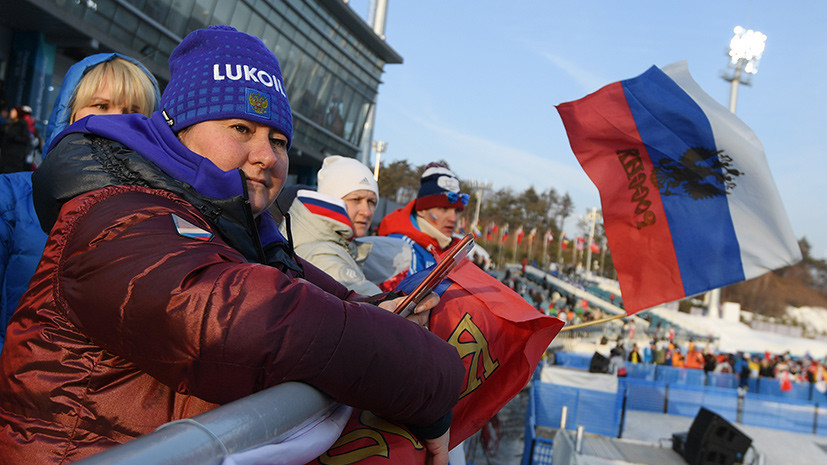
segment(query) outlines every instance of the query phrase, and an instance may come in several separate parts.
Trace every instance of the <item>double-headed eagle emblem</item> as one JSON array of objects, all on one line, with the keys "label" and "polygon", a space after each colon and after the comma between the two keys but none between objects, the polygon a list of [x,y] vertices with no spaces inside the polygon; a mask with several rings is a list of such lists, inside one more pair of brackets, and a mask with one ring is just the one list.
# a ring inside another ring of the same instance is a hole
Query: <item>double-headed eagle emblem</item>
[{"label": "double-headed eagle emblem", "polygon": [[248,102],[254,111],[259,114],[263,114],[266,110],[269,104],[267,96],[257,93],[251,93],[248,98]]},{"label": "double-headed eagle emblem", "polygon": [[736,178],[745,173],[735,167],[731,156],[727,154],[722,150],[713,150],[701,147],[691,147],[677,160],[665,158],[655,165],[651,177],[653,182],[664,196],[677,195],[683,195],[688,196],[695,200],[707,199],[730,194],[736,185]]}]

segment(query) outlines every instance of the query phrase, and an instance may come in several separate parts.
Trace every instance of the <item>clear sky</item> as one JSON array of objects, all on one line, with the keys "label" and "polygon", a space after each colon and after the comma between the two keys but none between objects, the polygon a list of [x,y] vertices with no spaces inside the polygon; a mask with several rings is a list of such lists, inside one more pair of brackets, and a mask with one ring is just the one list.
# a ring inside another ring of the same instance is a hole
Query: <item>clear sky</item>
[{"label": "clear sky", "polygon": [[[763,144],[777,186],[797,237],[806,236],[817,258],[827,258],[827,146],[824,141],[827,134],[827,28],[827,1],[794,2],[729,0],[688,2],[588,0],[573,1],[531,0],[390,0],[385,34],[388,42],[404,59],[403,65],[387,65],[379,91],[374,138],[389,143],[382,161],[405,159],[416,165],[444,158],[461,178],[492,182],[495,189],[511,186],[519,192],[532,185],[539,191],[552,187],[573,197],[577,216],[599,205],[598,193],[574,157],[555,105],[583,97],[609,83],[637,76],[649,68],[687,59],[691,75],[708,94],[727,107],[731,85],[719,76],[726,70],[728,45],[736,25],[760,31],[768,36],[766,48],[751,87],[739,86],[737,115],[753,129]],[[367,19],[369,12],[369,0],[350,0],[351,7]]]}]

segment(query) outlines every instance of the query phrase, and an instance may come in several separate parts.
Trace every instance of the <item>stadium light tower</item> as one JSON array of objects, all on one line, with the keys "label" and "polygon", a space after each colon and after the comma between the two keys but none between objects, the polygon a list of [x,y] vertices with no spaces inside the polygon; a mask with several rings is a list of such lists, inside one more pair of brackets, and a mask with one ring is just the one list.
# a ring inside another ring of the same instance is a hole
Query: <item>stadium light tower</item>
[{"label": "stadium light tower", "polygon": [[477,198],[474,215],[470,229],[471,230],[478,226],[480,211],[484,196],[486,192],[490,191],[492,187],[492,183],[487,181],[479,181],[475,179],[469,179],[466,183],[472,192]]},{"label": "stadium light tower", "polygon": [[387,147],[387,143],[383,141],[373,140],[372,143],[372,147],[376,155],[375,159],[374,176],[375,180],[378,182],[379,177],[380,163],[380,158],[382,153],[386,151]]},{"label": "stadium light tower", "polygon": [[738,84],[751,85],[751,76],[757,73],[759,63],[765,47],[767,36],[760,32],[738,26],[733,29],[734,35],[730,42],[729,55],[730,59],[728,67],[733,68],[732,74],[726,74],[722,77],[731,83],[729,110],[735,114],[738,89]]}]

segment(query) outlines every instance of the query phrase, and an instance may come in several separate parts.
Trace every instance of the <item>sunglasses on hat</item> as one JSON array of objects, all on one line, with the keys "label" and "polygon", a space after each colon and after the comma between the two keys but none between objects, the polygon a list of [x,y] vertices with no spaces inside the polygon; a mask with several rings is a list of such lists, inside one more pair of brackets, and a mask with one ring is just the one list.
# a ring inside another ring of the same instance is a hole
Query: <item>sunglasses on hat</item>
[{"label": "sunglasses on hat", "polygon": [[459,199],[463,206],[467,206],[469,199],[469,194],[465,193],[448,192],[444,194],[448,200],[450,204],[456,203]]}]

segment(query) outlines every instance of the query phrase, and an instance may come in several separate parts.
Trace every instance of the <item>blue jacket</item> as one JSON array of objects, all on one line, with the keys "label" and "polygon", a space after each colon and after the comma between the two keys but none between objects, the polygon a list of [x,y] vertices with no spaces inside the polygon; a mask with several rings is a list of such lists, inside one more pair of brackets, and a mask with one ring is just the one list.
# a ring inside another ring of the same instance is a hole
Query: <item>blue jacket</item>
[{"label": "blue jacket", "polygon": [[[41,229],[32,201],[31,171],[0,175],[0,351],[4,340],[8,322],[22,295],[26,290],[44,249],[47,236]],[[134,63],[148,75],[156,90],[156,111],[160,97],[157,81],[145,67],[132,58],[116,53],[103,53],[89,56],[72,66],[66,74],[54,105],[45,134],[45,146],[50,148],[57,135],[68,126],[71,115],[70,99],[81,79],[92,67],[115,58],[121,58]]]},{"label": "blue jacket", "polygon": [[40,229],[32,201],[31,172],[18,172],[0,175],[0,286],[0,346],[1,350],[7,324],[20,298],[25,291],[40,259],[47,237]]}]

